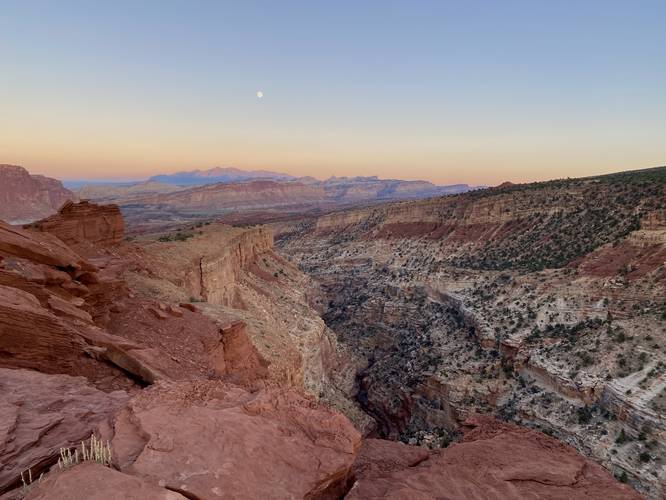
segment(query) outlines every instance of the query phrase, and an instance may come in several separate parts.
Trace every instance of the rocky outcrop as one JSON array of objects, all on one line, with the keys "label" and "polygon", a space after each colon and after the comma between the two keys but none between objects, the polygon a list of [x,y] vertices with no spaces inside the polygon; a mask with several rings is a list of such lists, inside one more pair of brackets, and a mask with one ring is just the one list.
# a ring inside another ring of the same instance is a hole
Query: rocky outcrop
[{"label": "rocky outcrop", "polygon": [[124,391],[105,393],[91,387],[84,378],[64,375],[48,375],[29,370],[0,368],[0,464],[0,493],[21,484],[21,474],[30,468],[33,478],[37,478],[57,461],[61,447],[77,446],[99,428],[107,428],[114,413],[128,399]]},{"label": "rocky outcrop", "polygon": [[118,377],[122,385],[133,385],[132,381],[123,374],[127,372],[147,384],[167,376],[168,361],[154,355],[151,349],[107,333],[94,323],[95,315],[114,299],[115,286],[105,281],[98,268],[80,256],[51,234],[16,228],[0,222],[0,328],[0,367],[28,368],[48,373],[61,373],[86,376],[97,383],[110,377]]},{"label": "rocky outcrop", "polygon": [[404,453],[404,445],[371,443],[363,448],[355,466],[357,480],[346,499],[425,499],[448,498],[458,500],[473,498],[494,498],[511,499],[540,498],[557,499],[584,498],[604,500],[637,500],[642,498],[627,486],[620,484],[604,469],[579,455],[571,448],[543,434],[485,418],[467,420],[467,425],[475,427],[460,442],[424,458],[422,453]]},{"label": "rocky outcrop", "polygon": [[154,386],[138,395],[119,416],[115,424],[116,435],[111,442],[116,462],[122,472],[142,477],[192,498],[228,498],[232,496],[239,498],[292,498],[333,499],[345,492],[355,455],[360,445],[360,436],[344,416],[301,397],[291,390],[265,389],[252,393],[238,387],[216,382]]},{"label": "rocky outcrop", "polygon": [[427,448],[407,445],[399,441],[394,441],[379,439],[364,439],[353,466],[354,475],[356,480],[361,480],[368,478],[385,476],[393,472],[416,466],[430,458],[431,452]]},{"label": "rocky outcrop", "polygon": [[122,241],[124,234],[124,223],[118,205],[97,205],[84,201],[76,203],[70,201],[64,204],[55,215],[38,221],[26,227],[51,234],[56,236],[67,245],[74,248],[82,246],[108,247],[117,245]]},{"label": "rocky outcrop", "polygon": [[59,239],[50,235],[37,235],[31,231],[27,231],[0,221],[0,256],[13,256],[28,259],[37,263],[77,272],[95,271],[94,267],[90,265],[80,256],[68,247]]},{"label": "rocky outcrop", "polygon": [[85,462],[61,473],[50,476],[42,481],[37,482],[30,488],[25,496],[25,500],[70,500],[74,499],[99,500],[188,500],[186,496],[159,486],[141,478],[122,473],[108,467],[92,462]]},{"label": "rocky outcrop", "polygon": [[247,325],[240,320],[220,327],[221,340],[216,349],[212,350],[211,357],[212,362],[220,372],[228,374],[230,379],[237,383],[244,385],[250,384],[258,380],[268,378],[269,373],[268,369],[269,363],[261,356],[252,342],[247,331]]},{"label": "rocky outcrop", "polygon": [[77,200],[75,194],[64,188],[60,181],[39,175],[30,175],[27,170],[19,166],[9,165],[0,165],[0,219],[13,223],[24,223],[47,216],[53,213],[68,200]]},{"label": "rocky outcrop", "polygon": [[[151,349],[109,334],[92,325],[89,317],[68,302],[49,301],[49,307],[44,307],[34,295],[21,290],[0,285],[0,366],[32,369],[48,373],[64,373],[72,375],[84,375],[98,382],[112,375],[119,375],[118,369],[128,373],[147,384],[152,383],[159,379],[168,378],[169,362],[158,355]],[[56,315],[60,303],[76,312],[60,317]]]}]

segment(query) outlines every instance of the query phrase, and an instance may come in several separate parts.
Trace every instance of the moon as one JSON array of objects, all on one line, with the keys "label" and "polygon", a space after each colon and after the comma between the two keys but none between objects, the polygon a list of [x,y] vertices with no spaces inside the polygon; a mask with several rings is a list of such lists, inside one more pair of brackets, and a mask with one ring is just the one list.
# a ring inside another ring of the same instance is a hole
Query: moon
[{"label": "moon", "polygon": [[264,95],[262,91],[260,90],[261,91],[257,91],[256,94],[257,98],[262,99]]}]

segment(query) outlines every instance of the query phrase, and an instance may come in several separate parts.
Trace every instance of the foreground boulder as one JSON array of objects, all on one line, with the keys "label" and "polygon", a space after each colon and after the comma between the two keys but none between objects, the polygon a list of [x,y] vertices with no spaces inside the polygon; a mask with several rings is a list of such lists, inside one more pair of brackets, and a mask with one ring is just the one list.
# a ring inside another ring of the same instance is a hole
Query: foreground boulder
[{"label": "foreground boulder", "polygon": [[63,472],[49,477],[33,486],[25,497],[26,500],[70,500],[75,499],[98,500],[187,500],[183,495],[158,486],[134,476],[127,475],[96,463],[86,462]]},{"label": "foreground boulder", "polygon": [[59,239],[49,234],[38,234],[34,232],[16,227],[0,221],[0,257],[13,256],[29,260],[39,264],[44,264],[73,272],[78,271],[90,271],[95,269],[85,262],[83,258],[68,247]]},{"label": "foreground boulder", "polygon": [[471,431],[466,434],[461,442],[439,452],[433,452],[425,461],[417,452],[405,453],[405,445],[392,442],[366,442],[359,454],[355,468],[357,481],[346,498],[360,500],[379,499],[432,500],[445,498],[453,500],[478,499],[531,499],[568,500],[574,498],[609,500],[628,500],[641,498],[633,489],[618,482],[603,468],[578,454],[570,447],[541,433],[481,417],[474,417],[466,422]]},{"label": "foreground boulder", "polygon": [[127,394],[121,390],[108,394],[91,387],[83,377],[73,377],[65,375],[49,375],[29,370],[0,368],[0,465],[0,493],[19,485],[21,473],[30,469],[34,478],[56,461],[61,447],[75,446],[90,436],[93,432],[108,426],[109,421],[117,410],[127,399]]},{"label": "foreground boulder", "polygon": [[346,417],[300,396],[291,389],[264,389],[252,393],[224,382],[204,382],[171,384],[161,383],[141,392],[117,418],[112,446],[117,465],[122,472],[140,476],[192,498],[205,499],[229,498],[248,499],[337,498],[347,490],[353,462],[362,439]]}]

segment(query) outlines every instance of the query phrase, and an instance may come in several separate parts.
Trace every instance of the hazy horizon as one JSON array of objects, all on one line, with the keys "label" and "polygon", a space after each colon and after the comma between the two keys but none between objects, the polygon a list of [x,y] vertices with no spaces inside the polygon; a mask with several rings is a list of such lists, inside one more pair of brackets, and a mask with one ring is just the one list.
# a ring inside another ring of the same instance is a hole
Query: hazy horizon
[{"label": "hazy horizon", "polygon": [[[121,183],[134,183],[148,181],[152,177],[165,174],[167,175],[182,172],[188,172],[198,170],[203,171],[218,167],[202,168],[180,169],[169,171],[156,171],[143,176],[111,177],[105,177],[101,175],[97,177],[63,177],[53,176],[49,174],[32,169],[25,165],[18,165],[28,170],[29,174],[38,175],[46,175],[57,179],[66,184],[69,183],[83,184],[88,183],[93,184],[98,183],[102,184],[106,183],[110,184]],[[370,177],[375,176],[381,179],[412,180],[429,180],[424,178],[392,177],[388,177],[378,174],[371,174],[341,176],[333,174],[331,176],[323,177],[311,176],[321,180],[325,180],[331,177]],[[491,183],[475,183],[462,181],[458,182],[443,183],[433,182],[434,184],[441,185],[467,184],[473,187],[493,186],[505,182],[514,182],[507,179],[499,182]],[[627,168],[609,171],[603,171],[591,175],[602,175],[628,171],[639,170],[662,167],[666,165],[654,165],[650,166],[641,166],[634,168]],[[568,177],[575,178],[585,177],[589,175],[575,175],[573,176],[560,176],[545,178],[517,180],[516,183],[527,183],[563,179]],[[241,169],[244,170],[267,170],[276,173],[288,174],[290,173],[279,169]],[[297,178],[306,176],[293,175]],[[0,161],[0,165],[8,163]]]},{"label": "hazy horizon", "polygon": [[76,1],[51,2],[7,0],[0,21],[0,57],[4,63],[0,85],[3,119],[0,125],[0,162],[24,165],[29,171],[61,179],[139,179],[162,173],[224,165],[249,170],[273,170],[299,176],[370,176],[426,180],[439,184],[492,184],[586,176],[666,164],[666,31],[666,2],[653,1],[527,2],[287,2],[117,2],[105,4]]}]

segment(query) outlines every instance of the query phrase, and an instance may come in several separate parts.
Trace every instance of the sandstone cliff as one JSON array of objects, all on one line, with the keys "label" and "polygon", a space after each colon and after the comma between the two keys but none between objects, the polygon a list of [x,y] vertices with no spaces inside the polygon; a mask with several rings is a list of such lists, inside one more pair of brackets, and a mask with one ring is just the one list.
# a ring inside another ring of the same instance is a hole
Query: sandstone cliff
[{"label": "sandstone cliff", "polygon": [[264,363],[271,379],[300,389],[317,398],[322,398],[344,411],[362,429],[369,425],[369,419],[351,400],[355,385],[356,358],[339,345],[335,337],[308,302],[308,293],[312,286],[309,280],[292,265],[274,253],[271,231],[266,226],[244,229],[218,224],[195,227],[193,236],[184,241],[145,241],[140,243],[140,252],[132,257],[136,264],[127,277],[132,289],[166,303],[192,302],[199,311],[225,329],[235,322],[243,322],[243,335],[258,355],[259,363]]},{"label": "sandstone cliff", "polygon": [[122,240],[124,233],[124,224],[122,216],[117,205],[97,205],[84,201],[77,203],[69,201],[62,206],[56,214],[25,227],[53,234],[70,247],[84,246],[103,247],[118,245]]},{"label": "sandstone cliff", "polygon": [[23,167],[11,165],[0,165],[0,219],[12,223],[23,223],[47,216],[53,213],[67,201],[77,199],[74,193],[64,188],[60,181],[39,175],[30,175]]}]

